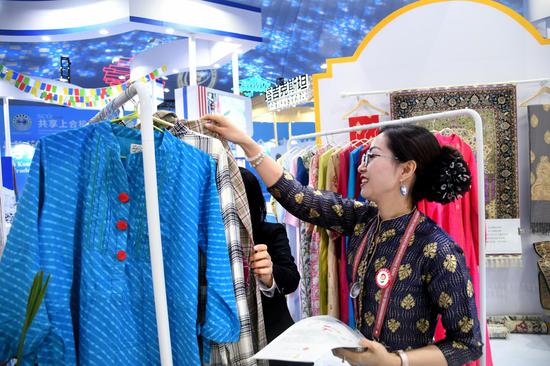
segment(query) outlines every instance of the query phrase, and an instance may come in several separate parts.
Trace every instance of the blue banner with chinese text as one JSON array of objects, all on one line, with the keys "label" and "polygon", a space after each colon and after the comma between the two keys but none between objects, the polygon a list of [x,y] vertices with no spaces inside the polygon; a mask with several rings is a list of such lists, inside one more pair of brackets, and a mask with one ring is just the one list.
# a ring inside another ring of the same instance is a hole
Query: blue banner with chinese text
[{"label": "blue banner with chinese text", "polygon": [[[21,193],[27,177],[34,152],[34,147],[36,143],[40,138],[48,135],[81,127],[98,112],[93,110],[82,110],[59,106],[37,103],[27,103],[10,100],[10,108],[9,106],[12,155],[16,173],[16,177],[17,193]],[[2,155],[5,155],[5,135],[4,128],[0,128],[0,140],[2,148]],[[0,114],[0,120],[3,126],[3,114]]]}]

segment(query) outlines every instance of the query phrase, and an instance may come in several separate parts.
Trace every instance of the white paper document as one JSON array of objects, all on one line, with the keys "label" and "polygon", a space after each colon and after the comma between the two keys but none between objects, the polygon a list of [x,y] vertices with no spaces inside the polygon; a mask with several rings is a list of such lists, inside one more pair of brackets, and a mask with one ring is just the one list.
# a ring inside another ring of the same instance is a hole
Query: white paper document
[{"label": "white paper document", "polygon": [[486,219],[486,254],[491,254],[495,255],[502,254],[522,254],[522,243],[519,231],[520,225],[520,219]]},{"label": "white paper document", "polygon": [[328,316],[316,316],[304,319],[294,324],[253,357],[257,359],[267,359],[300,362],[315,362],[326,356],[326,352],[330,353],[332,349],[343,347],[358,347],[360,340],[365,337],[360,333],[334,317]]}]

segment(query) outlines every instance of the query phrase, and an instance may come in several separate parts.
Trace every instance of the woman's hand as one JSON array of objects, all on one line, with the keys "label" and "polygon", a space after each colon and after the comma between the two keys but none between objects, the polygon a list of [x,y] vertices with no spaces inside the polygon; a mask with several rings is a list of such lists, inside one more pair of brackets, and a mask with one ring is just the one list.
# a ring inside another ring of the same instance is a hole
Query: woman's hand
[{"label": "woman's hand", "polygon": [[363,352],[356,352],[342,348],[336,349],[332,352],[335,356],[339,357],[348,362],[353,366],[401,366],[401,360],[399,356],[393,353],[388,352],[384,346],[378,342],[365,339],[360,341],[359,347],[364,347],[368,349]]},{"label": "woman's hand", "polygon": [[266,286],[270,288],[273,284],[273,264],[270,256],[267,250],[267,245],[263,244],[258,244],[254,246],[254,253],[251,258],[251,265],[254,271],[255,276]]},{"label": "woman's hand", "polygon": [[225,117],[221,115],[215,115],[211,114],[209,115],[205,115],[200,119],[208,121],[205,125],[206,128],[213,132],[215,132],[225,139],[234,143],[240,145],[250,142],[251,138],[242,130],[238,126],[231,122]]},{"label": "woman's hand", "polygon": [[[205,115],[202,119],[207,121],[204,126],[211,131],[219,134],[224,139],[239,145],[241,147],[248,158],[252,158],[258,156],[263,152],[262,147],[243,131],[223,116],[219,115]],[[267,187],[271,187],[273,185],[279,180],[283,173],[282,167],[277,164],[272,158],[264,154],[264,158],[261,164],[255,167],[260,176]]]}]

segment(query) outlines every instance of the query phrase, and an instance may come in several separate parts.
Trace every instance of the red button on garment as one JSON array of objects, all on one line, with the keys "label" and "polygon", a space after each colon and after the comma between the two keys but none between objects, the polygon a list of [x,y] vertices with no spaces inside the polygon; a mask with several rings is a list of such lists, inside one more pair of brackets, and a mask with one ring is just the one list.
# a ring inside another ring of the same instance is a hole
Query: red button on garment
[{"label": "red button on garment", "polygon": [[116,224],[117,229],[122,231],[127,229],[128,227],[128,223],[124,220],[118,220]]},{"label": "red button on garment", "polygon": [[117,253],[117,259],[120,261],[124,261],[126,259],[127,255],[125,251],[123,250],[119,250]]},{"label": "red button on garment", "polygon": [[125,192],[121,192],[118,196],[119,201],[123,203],[127,203],[129,200],[129,195]]}]

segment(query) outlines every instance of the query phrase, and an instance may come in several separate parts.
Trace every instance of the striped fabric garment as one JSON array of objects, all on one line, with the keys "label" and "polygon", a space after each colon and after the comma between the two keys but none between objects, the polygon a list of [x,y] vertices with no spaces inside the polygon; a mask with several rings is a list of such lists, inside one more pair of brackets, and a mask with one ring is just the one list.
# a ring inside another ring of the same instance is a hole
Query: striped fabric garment
[{"label": "striped fabric garment", "polygon": [[[192,132],[181,123],[176,123],[170,132],[179,139],[207,153],[217,161],[217,167],[216,178],[222,211],[222,215],[230,257],[233,276],[233,284],[237,303],[237,307],[241,328],[241,336],[237,345],[214,344],[211,351],[218,355],[226,354],[225,348],[239,347],[232,360],[232,365],[256,365],[256,360],[252,358],[254,354],[252,324],[247,303],[243,261],[243,251],[240,240],[240,230],[233,189],[231,182],[227,154],[222,144],[219,140]],[[205,291],[201,291],[199,299],[199,305],[204,305],[204,299]],[[202,309],[199,309],[199,319],[200,315]],[[205,346],[205,352],[209,351]],[[214,359],[220,358],[214,355]]]},{"label": "striped fabric garment", "polygon": [[[38,144],[27,182],[0,266],[0,360],[15,354],[25,312],[28,290],[35,272],[41,269],[51,276],[45,299],[28,333],[25,348],[25,365],[156,365],[160,363],[148,241],[140,131],[104,122],[79,129],[45,137]],[[200,363],[197,335],[216,342],[233,342],[239,339],[239,325],[230,265],[215,179],[215,163],[208,155],[180,141],[168,133],[157,133],[155,139],[160,215],[165,277],[174,365],[196,365]],[[207,302],[204,324],[197,324],[198,282],[198,251],[206,256]]]}]

